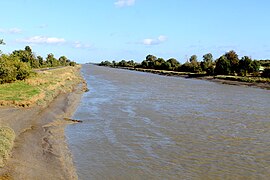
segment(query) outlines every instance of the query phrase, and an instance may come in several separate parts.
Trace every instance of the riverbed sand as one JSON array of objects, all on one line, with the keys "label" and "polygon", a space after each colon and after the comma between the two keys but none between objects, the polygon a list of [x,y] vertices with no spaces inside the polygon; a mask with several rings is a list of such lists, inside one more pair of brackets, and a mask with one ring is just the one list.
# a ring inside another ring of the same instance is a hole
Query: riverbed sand
[{"label": "riverbed sand", "polygon": [[29,108],[22,108],[6,107],[0,108],[0,124],[3,126],[8,126],[15,130],[16,137],[11,156],[6,163],[5,167],[0,169],[0,179],[70,179],[78,179],[73,163],[71,154],[67,145],[64,132],[65,126],[71,122],[66,121],[65,118],[70,118],[76,109],[83,91],[82,90],[82,85],[80,85],[70,93],[61,93],[49,104],[45,107],[41,107],[37,106]]}]

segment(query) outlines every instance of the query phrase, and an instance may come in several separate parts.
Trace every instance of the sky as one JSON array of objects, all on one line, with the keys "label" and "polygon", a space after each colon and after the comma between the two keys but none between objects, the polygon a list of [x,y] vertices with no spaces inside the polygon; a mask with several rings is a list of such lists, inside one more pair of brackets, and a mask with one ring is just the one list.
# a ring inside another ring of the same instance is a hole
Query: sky
[{"label": "sky", "polygon": [[108,60],[134,60],[139,63],[149,54],[166,59],[175,58],[182,63],[195,54],[200,61],[205,53],[212,53],[215,59],[231,50],[235,50],[240,57],[247,55],[255,59],[270,59],[270,0],[165,0],[44,0],[1,0],[0,33],[0,39],[4,39],[6,45],[0,46],[0,50],[5,53],[10,53],[14,50],[23,49],[28,44],[36,54],[45,57],[51,52],[57,57],[64,55],[70,59],[80,63],[97,62]]}]

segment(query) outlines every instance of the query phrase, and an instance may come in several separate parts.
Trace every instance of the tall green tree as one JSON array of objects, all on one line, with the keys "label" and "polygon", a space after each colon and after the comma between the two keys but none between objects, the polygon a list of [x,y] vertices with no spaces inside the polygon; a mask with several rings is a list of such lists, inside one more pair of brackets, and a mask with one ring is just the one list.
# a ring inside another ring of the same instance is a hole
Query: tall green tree
[{"label": "tall green tree", "polygon": [[234,51],[232,50],[226,53],[225,54],[225,55],[227,59],[228,61],[229,59],[230,65],[230,72],[234,74],[238,72],[239,59],[237,53]]},{"label": "tall green tree", "polygon": [[215,74],[223,75],[227,75],[230,74],[231,70],[230,62],[224,54],[223,56],[222,56],[216,60]]},{"label": "tall green tree", "polygon": [[214,68],[213,57],[214,56],[210,53],[203,55],[203,62],[202,60],[201,65],[202,71],[207,71],[205,72],[209,75],[212,75],[214,72]]},{"label": "tall green tree", "polygon": [[171,58],[166,61],[171,64],[171,69],[169,70],[177,70],[180,65],[180,64],[175,58]]},{"label": "tall green tree", "polygon": [[56,67],[60,65],[59,61],[56,59],[52,53],[51,53],[49,54],[48,54],[46,58],[46,62],[47,66],[52,67]]},{"label": "tall green tree", "polygon": [[154,63],[157,59],[157,57],[153,55],[148,55],[146,56],[146,60],[148,63],[148,68],[154,69]]},{"label": "tall green tree", "polygon": [[67,57],[66,56],[62,56],[59,58],[59,62],[62,66],[66,66],[67,64]]},{"label": "tall green tree", "polygon": [[190,66],[189,64],[190,68],[190,71],[193,72],[200,72],[201,70],[200,63],[199,65],[198,59],[196,55],[192,55],[189,60],[190,62]]}]

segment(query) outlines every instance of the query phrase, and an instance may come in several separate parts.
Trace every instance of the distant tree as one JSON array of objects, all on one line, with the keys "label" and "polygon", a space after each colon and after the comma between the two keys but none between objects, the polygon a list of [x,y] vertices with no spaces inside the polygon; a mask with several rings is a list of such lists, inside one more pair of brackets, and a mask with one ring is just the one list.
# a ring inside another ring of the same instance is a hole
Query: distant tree
[{"label": "distant tree", "polygon": [[156,69],[165,70],[165,65],[164,67],[165,61],[163,58],[158,58],[154,63],[154,68]]},{"label": "distant tree", "polygon": [[115,62],[113,59],[112,64],[113,67],[117,65],[116,60]]},{"label": "distant tree", "polygon": [[226,56],[224,55],[222,56],[218,59],[216,61],[215,74],[226,75],[230,74],[231,66],[230,68],[230,63]]},{"label": "distant tree", "polygon": [[43,57],[39,56],[37,56],[37,59],[39,63],[39,66],[42,67],[46,65],[45,60],[44,62]]},{"label": "distant tree", "polygon": [[143,62],[142,60],[141,67],[144,68],[148,68],[148,61],[144,60]]},{"label": "distant tree", "polygon": [[59,61],[56,59],[52,53],[51,53],[49,54],[48,54],[46,58],[46,62],[47,66],[52,67],[56,67],[60,65]]},{"label": "distant tree", "polygon": [[59,59],[59,63],[63,66],[66,66],[67,64],[67,57],[63,56],[62,55]]},{"label": "distant tree", "polygon": [[179,66],[178,71],[183,72],[192,72],[194,70],[190,62],[188,61],[187,61],[181,66]]},{"label": "distant tree", "polygon": [[100,66],[111,66],[113,64],[111,62],[106,60],[107,61],[102,61],[100,64]]},{"label": "distant tree", "polygon": [[225,54],[225,55],[227,59],[228,61],[229,59],[230,65],[230,72],[234,74],[238,71],[239,59],[237,53],[234,51],[232,50],[226,53]]},{"label": "distant tree", "polygon": [[252,69],[252,73],[259,73],[259,70],[261,65],[259,61],[255,60],[253,60],[251,64]]},{"label": "distant tree", "polygon": [[148,63],[148,68],[154,69],[154,63],[157,59],[157,57],[153,55],[148,55],[146,56],[146,60]]},{"label": "distant tree", "polygon": [[269,78],[270,78],[270,68],[265,68],[262,74],[262,77]]},{"label": "distant tree", "polygon": [[203,60],[201,64],[201,67],[203,71],[207,71],[210,67],[213,67],[213,55],[210,53],[203,55]]},{"label": "distant tree", "polygon": [[196,55],[192,55],[189,60],[190,62],[189,68],[190,66],[190,72],[200,72],[201,70],[200,63],[199,63]]},{"label": "distant tree", "polygon": [[127,61],[126,60],[122,60],[117,64],[122,67],[126,67],[127,65]]},{"label": "distant tree", "polygon": [[239,73],[242,75],[246,76],[248,72],[252,72],[253,70],[251,69],[253,69],[251,65],[252,63],[252,59],[250,57],[246,56],[244,56],[244,58],[243,56],[239,62]]},{"label": "distant tree", "polygon": [[175,58],[171,58],[168,60],[166,61],[171,64],[171,68],[168,70],[177,70],[180,65],[180,64]]}]

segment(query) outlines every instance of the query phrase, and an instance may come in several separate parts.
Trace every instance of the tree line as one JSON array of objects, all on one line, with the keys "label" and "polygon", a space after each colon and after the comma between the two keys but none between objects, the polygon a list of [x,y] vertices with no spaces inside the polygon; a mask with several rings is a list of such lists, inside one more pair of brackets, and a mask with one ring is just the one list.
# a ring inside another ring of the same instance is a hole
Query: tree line
[{"label": "tree line", "polygon": [[[53,53],[48,54],[46,58],[44,60],[44,58],[40,56],[36,56],[33,52],[30,46],[26,46],[24,50],[16,50],[9,54],[2,54],[1,50],[0,52],[0,84],[13,82],[14,81],[19,80],[23,80],[30,76],[33,72],[33,69],[40,68],[56,67],[61,66],[74,66],[77,64],[66,57],[62,56],[58,59],[54,57]],[[4,41],[0,38],[0,45],[5,45]]]},{"label": "tree line", "polygon": [[[245,76],[250,75],[257,76],[270,77],[270,64],[268,61],[260,60],[261,61],[256,60],[252,60],[250,57],[246,56],[239,58],[238,54],[235,51],[231,50],[218,58],[214,59],[212,54],[210,53],[203,55],[202,60],[203,61],[199,61],[197,56],[193,55],[182,65],[177,59],[173,58],[166,60],[162,58],[158,58],[153,55],[147,55],[145,61],[144,59],[141,63],[137,63],[132,60],[129,61],[123,60],[119,62],[113,61],[112,62],[108,61],[102,61],[99,65],[103,66],[120,67],[129,67],[149,69],[163,70],[184,72],[188,72],[204,74],[209,75],[234,75]],[[265,69],[262,71],[260,68],[265,65]]]}]

